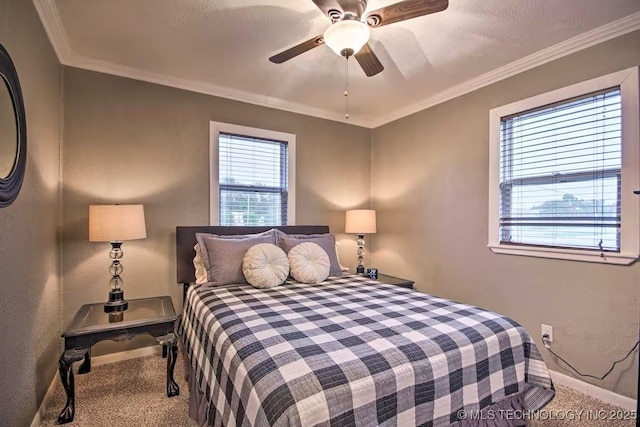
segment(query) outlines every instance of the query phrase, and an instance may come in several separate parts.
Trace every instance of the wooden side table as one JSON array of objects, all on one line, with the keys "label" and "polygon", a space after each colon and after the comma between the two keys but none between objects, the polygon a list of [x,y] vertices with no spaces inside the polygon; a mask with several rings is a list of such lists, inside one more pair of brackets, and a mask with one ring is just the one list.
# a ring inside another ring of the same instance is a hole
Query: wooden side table
[{"label": "wooden side table", "polygon": [[64,339],[64,350],[59,360],[59,372],[67,398],[66,404],[58,416],[58,423],[63,424],[73,421],[75,413],[75,388],[72,364],[77,361],[83,360],[78,372],[82,375],[91,371],[91,346],[100,341],[106,340],[123,341],[128,340],[139,334],[147,334],[156,338],[163,347],[163,353],[167,352],[167,375],[166,392],[168,397],[179,395],[179,387],[172,377],[177,356],[177,344],[174,332],[174,323],[176,316],[172,301],[169,296],[129,300],[129,305],[127,311],[116,313],[104,313],[104,303],[88,304],[81,307],[68,327],[62,335]]},{"label": "wooden side table", "polygon": [[410,280],[400,278],[383,274],[378,274],[377,280],[383,283],[390,284],[406,288],[413,289],[414,287],[414,282]]}]

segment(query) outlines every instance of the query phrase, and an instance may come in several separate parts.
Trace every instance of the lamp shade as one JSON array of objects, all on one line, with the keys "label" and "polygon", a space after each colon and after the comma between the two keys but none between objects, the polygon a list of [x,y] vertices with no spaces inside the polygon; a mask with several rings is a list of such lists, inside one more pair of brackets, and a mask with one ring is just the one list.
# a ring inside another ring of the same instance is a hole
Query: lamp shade
[{"label": "lamp shade", "polygon": [[358,210],[350,210],[346,211],[345,233],[360,234],[371,234],[376,233],[376,214],[375,210],[356,209]]},{"label": "lamp shade", "polygon": [[93,242],[102,242],[123,241],[147,238],[143,205],[89,205],[89,240]]},{"label": "lamp shade", "polygon": [[344,20],[333,24],[324,32],[324,42],[337,54],[341,56],[349,56],[356,53],[368,42],[370,35],[369,27],[364,23],[357,20]]}]

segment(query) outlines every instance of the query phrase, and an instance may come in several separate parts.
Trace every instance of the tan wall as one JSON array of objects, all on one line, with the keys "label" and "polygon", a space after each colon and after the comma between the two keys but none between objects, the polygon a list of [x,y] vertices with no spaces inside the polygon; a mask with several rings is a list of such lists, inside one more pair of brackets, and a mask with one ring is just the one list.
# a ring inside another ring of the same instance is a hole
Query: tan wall
[{"label": "tan wall", "polygon": [[[0,275],[4,293],[0,301],[2,327],[0,358],[6,373],[0,385],[2,423],[9,425],[28,425],[56,371],[61,317],[65,326],[81,305],[106,299],[109,244],[88,243],[87,210],[90,203],[144,203],[149,238],[123,244],[126,298],[170,294],[178,310],[181,306],[180,289],[175,285],[174,226],[208,223],[208,137],[210,120],[296,133],[298,137],[297,214],[298,224],[329,224],[335,233],[343,232],[345,209],[369,205],[371,166],[376,209],[379,213],[379,234],[367,237],[377,248],[372,261],[384,272],[416,279],[418,289],[480,305],[514,317],[537,337],[541,322],[555,326],[556,349],[583,371],[602,374],[614,359],[624,355],[637,338],[639,266],[618,267],[497,255],[487,250],[488,109],[506,103],[640,63],[639,33],[635,33],[530,71],[372,131],[374,163],[370,163],[371,130],[77,69],[65,69],[64,221],[63,300],[59,298],[58,250],[59,200],[60,68],[31,3],[19,0],[0,0],[0,42],[9,50],[18,69],[26,102],[29,144],[27,174],[21,195],[11,207],[0,210]],[[605,383],[593,382],[627,396],[635,396],[636,358],[620,365]],[[355,248],[352,236],[341,235],[343,262],[353,268]],[[95,353],[119,351],[153,341],[101,345]],[[551,369],[571,373],[542,350]]]},{"label": "tan wall", "polygon": [[[108,289],[109,243],[89,243],[87,226],[88,205],[96,203],[144,203],[148,239],[123,243],[124,288],[126,298],[171,294],[177,310],[181,307],[181,290],[176,284],[175,261],[175,226],[180,225],[201,225],[209,223],[209,122],[218,121],[297,134],[297,193],[296,198],[297,224],[328,224],[336,234],[344,231],[344,209],[368,205],[370,194],[370,154],[371,132],[367,129],[108,75],[74,69],[65,69],[65,109],[64,184],[64,250],[63,259],[64,291],[63,304],[65,326],[83,303],[105,301]],[[349,237],[344,236],[343,254],[347,264],[355,266],[355,242]],[[106,343],[94,352],[119,351],[142,343],[131,342],[127,344]]]},{"label": "tan wall", "polygon": [[0,424],[8,426],[24,426],[30,424],[55,374],[60,348],[60,311],[57,231],[60,223],[59,206],[59,144],[61,103],[59,86],[61,69],[31,2],[23,0],[0,0],[0,43],[6,47],[16,66],[25,100],[28,145],[26,174],[22,189],[16,201],[8,207],[0,209],[0,285],[2,292],[0,299],[0,359],[2,370],[0,377]]},{"label": "tan wall", "polygon": [[[414,279],[419,290],[478,305],[510,316],[525,326],[539,343],[541,323],[553,324],[555,337],[554,349],[583,372],[603,375],[615,360],[624,357],[638,339],[638,296],[640,285],[640,266],[624,267],[493,254],[487,247],[488,209],[488,157],[489,109],[608,73],[640,64],[640,31],[620,38],[566,57],[373,130],[373,202],[379,213],[379,232],[376,236],[374,261],[382,271]],[[637,353],[622,364],[604,381],[584,380],[627,396],[636,396]],[[571,375],[550,353],[542,348],[542,354],[551,369]]]}]

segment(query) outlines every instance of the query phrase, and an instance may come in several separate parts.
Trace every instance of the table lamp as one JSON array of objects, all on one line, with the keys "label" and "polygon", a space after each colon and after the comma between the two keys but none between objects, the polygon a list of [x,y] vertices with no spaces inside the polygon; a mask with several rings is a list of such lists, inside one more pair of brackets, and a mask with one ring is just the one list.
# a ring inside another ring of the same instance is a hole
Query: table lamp
[{"label": "table lamp", "polygon": [[366,234],[376,233],[376,215],[375,210],[359,209],[346,211],[345,233],[356,234],[358,235],[358,248],[357,252],[358,256],[358,264],[356,269],[356,273],[365,273],[363,262],[364,247],[365,243],[364,238]]},{"label": "table lamp", "polygon": [[143,205],[89,205],[89,241],[94,242],[109,242],[112,248],[108,256],[113,260],[109,270],[111,274],[109,298],[104,307],[105,313],[124,312],[128,306],[122,289],[123,281],[120,275],[123,270],[120,260],[123,255],[121,247],[123,241],[147,238]]}]

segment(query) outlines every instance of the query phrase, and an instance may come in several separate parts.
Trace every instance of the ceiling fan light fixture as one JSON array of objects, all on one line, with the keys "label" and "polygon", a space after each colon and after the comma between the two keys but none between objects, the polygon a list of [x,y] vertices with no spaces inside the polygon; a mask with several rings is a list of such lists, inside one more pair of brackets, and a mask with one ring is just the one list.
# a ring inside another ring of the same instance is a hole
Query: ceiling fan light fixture
[{"label": "ceiling fan light fixture", "polygon": [[333,24],[324,32],[324,41],[338,56],[350,56],[356,53],[368,42],[370,35],[369,27],[364,23],[357,20],[343,20]]}]

